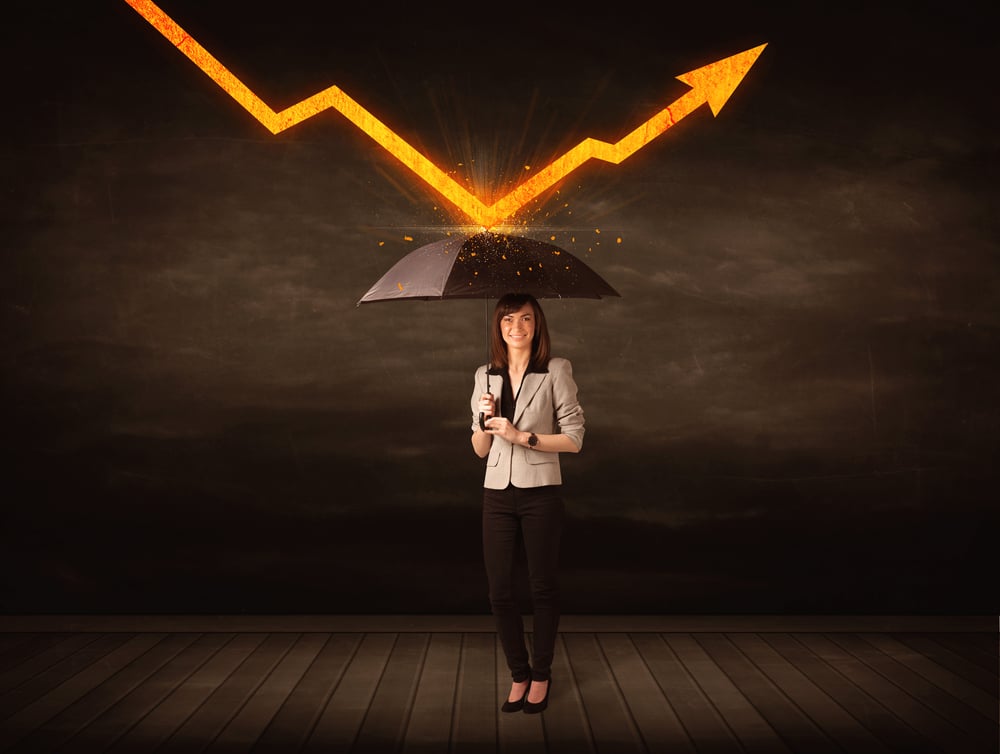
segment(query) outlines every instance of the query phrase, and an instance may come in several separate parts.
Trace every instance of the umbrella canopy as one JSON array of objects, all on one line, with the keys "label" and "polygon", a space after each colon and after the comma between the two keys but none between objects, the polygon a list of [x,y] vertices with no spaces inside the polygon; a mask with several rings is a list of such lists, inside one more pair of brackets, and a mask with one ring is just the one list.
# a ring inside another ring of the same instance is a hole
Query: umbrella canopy
[{"label": "umbrella canopy", "polygon": [[577,257],[556,245],[532,239],[486,231],[467,237],[451,237],[422,246],[403,257],[360,299],[359,304],[387,300],[497,298],[508,292],[530,293],[536,298],[599,298],[619,295],[608,283]]}]

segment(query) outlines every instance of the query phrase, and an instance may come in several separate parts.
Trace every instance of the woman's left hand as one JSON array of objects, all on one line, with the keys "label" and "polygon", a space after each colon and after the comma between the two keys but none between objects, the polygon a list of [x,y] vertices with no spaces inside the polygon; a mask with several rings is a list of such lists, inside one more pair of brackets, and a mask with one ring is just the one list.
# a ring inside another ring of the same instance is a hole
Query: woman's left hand
[{"label": "woman's left hand", "polygon": [[509,420],[503,417],[492,417],[485,422],[487,433],[501,438],[513,444],[518,444],[522,434]]}]

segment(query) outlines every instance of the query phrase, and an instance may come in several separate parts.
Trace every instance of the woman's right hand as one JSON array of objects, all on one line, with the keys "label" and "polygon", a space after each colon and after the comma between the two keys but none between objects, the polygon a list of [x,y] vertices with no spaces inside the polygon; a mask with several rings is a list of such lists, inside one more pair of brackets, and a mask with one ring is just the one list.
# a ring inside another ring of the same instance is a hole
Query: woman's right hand
[{"label": "woman's right hand", "polygon": [[489,393],[481,395],[478,405],[479,411],[484,417],[484,421],[494,416],[495,412],[495,399],[493,395]]}]

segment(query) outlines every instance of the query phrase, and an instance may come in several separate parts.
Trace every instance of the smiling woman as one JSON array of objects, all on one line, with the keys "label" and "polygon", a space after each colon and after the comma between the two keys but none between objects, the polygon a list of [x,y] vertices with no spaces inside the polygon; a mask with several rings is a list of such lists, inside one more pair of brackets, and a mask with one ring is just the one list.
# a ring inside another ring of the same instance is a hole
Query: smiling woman
[{"label": "smiling woman", "polygon": [[[564,513],[559,452],[580,452],[584,433],[584,418],[569,360],[550,356],[550,338],[542,309],[533,295],[507,294],[499,299],[493,313],[490,340],[491,362],[477,369],[472,400],[472,446],[479,458],[487,458],[483,502],[483,543],[491,606],[513,683],[503,711],[541,712],[547,707],[556,635],[560,616],[557,567]],[[513,596],[512,574],[519,541],[523,543],[530,578],[534,625],[531,659],[525,645],[523,621]],[[490,374],[501,379],[499,401],[486,387]],[[477,417],[488,416],[483,429]]]}]

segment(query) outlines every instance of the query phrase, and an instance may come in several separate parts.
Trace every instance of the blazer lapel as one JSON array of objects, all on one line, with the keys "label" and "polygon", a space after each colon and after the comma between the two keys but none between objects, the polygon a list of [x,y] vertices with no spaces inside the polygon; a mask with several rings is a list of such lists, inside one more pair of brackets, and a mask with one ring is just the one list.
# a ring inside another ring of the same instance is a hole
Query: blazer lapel
[{"label": "blazer lapel", "polygon": [[546,377],[547,373],[528,372],[524,375],[519,395],[517,399],[516,409],[514,419],[515,426],[519,423],[525,408],[529,405]]}]

